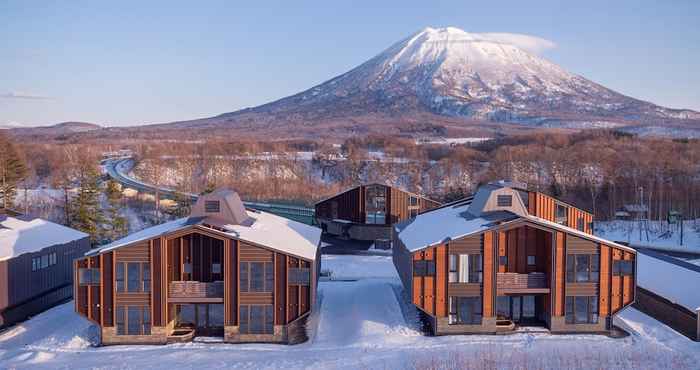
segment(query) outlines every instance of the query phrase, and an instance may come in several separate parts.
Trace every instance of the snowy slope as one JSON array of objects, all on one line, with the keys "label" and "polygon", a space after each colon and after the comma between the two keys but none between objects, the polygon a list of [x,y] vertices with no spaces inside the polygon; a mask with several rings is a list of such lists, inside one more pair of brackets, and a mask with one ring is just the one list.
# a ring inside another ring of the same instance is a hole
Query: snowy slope
[{"label": "snowy slope", "polygon": [[[89,347],[90,328],[87,321],[74,314],[70,303],[58,307],[0,334],[0,368],[43,369],[123,368],[148,369],[198,368],[205,369],[420,369],[487,368],[512,369],[571,369],[612,368],[617,369],[662,368],[671,363],[676,368],[695,368],[700,360],[700,343],[693,342],[635,310],[626,309],[618,322],[632,332],[632,336],[622,339],[613,339],[597,335],[557,335],[525,333],[504,336],[480,335],[429,337],[421,335],[403,310],[400,294],[396,294],[399,284],[390,257],[364,256],[334,256],[326,267],[332,269],[340,280],[353,275],[358,281],[324,281],[319,284],[319,309],[310,320],[312,333],[310,341],[294,346],[263,344],[242,344],[192,343],[161,346],[134,346]],[[376,270],[371,277],[361,277],[352,271],[362,271],[369,262]]]}]

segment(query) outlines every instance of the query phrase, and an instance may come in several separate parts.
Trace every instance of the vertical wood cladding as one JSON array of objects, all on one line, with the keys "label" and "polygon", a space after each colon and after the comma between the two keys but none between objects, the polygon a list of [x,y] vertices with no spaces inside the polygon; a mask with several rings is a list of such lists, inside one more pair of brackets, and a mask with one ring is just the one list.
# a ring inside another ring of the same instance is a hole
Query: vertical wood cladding
[{"label": "vertical wood cladding", "polygon": [[495,293],[495,288],[496,284],[495,280],[496,274],[495,268],[497,261],[497,257],[493,254],[496,250],[497,237],[495,232],[486,232],[483,236],[484,240],[483,261],[483,317],[494,317],[495,315],[494,309]]},{"label": "vertical wood cladding", "polygon": [[[556,206],[557,202],[555,198],[546,195],[538,192],[529,192],[528,199],[528,212],[532,215],[554,222],[556,222],[555,218],[556,212]],[[561,202],[559,203],[567,207],[567,226],[576,229],[581,229],[579,226],[582,226],[582,232],[592,234],[591,225],[593,221],[593,215],[590,213],[570,205]],[[578,225],[580,221],[583,225]]]},{"label": "vertical wood cladding", "polygon": [[287,296],[286,292],[287,282],[287,256],[276,252],[275,257],[275,325],[282,325],[286,324],[286,300]]},{"label": "vertical wood cladding", "polygon": [[432,261],[435,265],[435,276],[413,276],[413,302],[425,312],[438,317],[447,317],[447,248],[444,244],[439,246],[426,249],[413,254],[413,261]]},{"label": "vertical wood cladding", "polygon": [[151,273],[152,277],[151,280],[152,286],[151,290],[152,294],[152,302],[151,306],[152,314],[152,320],[153,326],[165,326],[165,321],[163,313],[163,306],[164,296],[162,276],[163,260],[164,254],[160,238],[151,241]]},{"label": "vertical wood cladding", "polygon": [[225,318],[225,325],[230,326],[237,325],[237,308],[236,310],[238,299],[238,283],[239,279],[238,274],[238,242],[235,240],[228,240],[224,246],[224,287],[225,291],[224,296]]},{"label": "vertical wood cladding", "polygon": [[599,313],[601,317],[607,316],[610,312],[610,298],[611,290],[610,292],[611,272],[611,248],[605,245],[600,245],[600,276]]},{"label": "vertical wood cladding", "polygon": [[[100,308],[101,300],[101,289],[99,285],[89,285],[88,288],[88,318],[92,320],[101,324],[101,312]],[[100,269],[100,256],[94,257],[88,257],[88,267]]]},{"label": "vertical wood cladding", "polygon": [[84,317],[88,317],[88,287],[79,284],[79,268],[88,268],[88,258],[86,258],[75,261],[74,277],[75,301],[76,311]]},{"label": "vertical wood cladding", "polygon": [[113,252],[103,254],[101,257],[102,261],[101,281],[102,293],[101,291],[102,299],[102,325],[106,327],[112,327],[114,324],[114,283],[114,267]]},{"label": "vertical wood cladding", "polygon": [[566,244],[565,234],[561,232],[556,232],[555,237],[556,241],[555,250],[555,284],[553,292],[554,304],[554,316],[564,316],[565,298],[565,276],[566,268],[565,264],[566,260],[566,251],[565,242]]}]

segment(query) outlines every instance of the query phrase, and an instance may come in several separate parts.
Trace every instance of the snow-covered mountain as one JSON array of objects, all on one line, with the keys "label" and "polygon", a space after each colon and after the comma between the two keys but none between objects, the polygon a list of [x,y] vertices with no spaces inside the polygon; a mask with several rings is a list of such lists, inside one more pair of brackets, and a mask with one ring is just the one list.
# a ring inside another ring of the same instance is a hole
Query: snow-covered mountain
[{"label": "snow-covered mountain", "polygon": [[395,44],[368,61],[350,71],[298,94],[260,106],[201,120],[181,122],[177,125],[245,127],[249,129],[267,128],[291,125],[316,128],[320,125],[339,126],[355,125],[354,131],[362,131],[363,125],[389,121],[396,125],[408,117],[422,116],[424,121],[440,120],[436,117],[466,119],[470,122],[512,123],[546,127],[585,128],[649,125],[662,129],[667,126],[686,126],[700,129],[700,113],[688,110],[670,109],[625,96],[565,70],[557,65],[519,47],[501,34],[476,34],[449,27],[440,29],[427,28]]}]

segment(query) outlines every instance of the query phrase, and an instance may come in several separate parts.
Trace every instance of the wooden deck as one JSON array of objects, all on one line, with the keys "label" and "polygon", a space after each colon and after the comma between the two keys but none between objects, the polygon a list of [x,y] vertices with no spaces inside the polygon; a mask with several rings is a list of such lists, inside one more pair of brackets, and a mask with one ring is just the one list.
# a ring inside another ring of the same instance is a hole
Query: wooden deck
[{"label": "wooden deck", "polygon": [[169,302],[174,303],[198,302],[205,303],[214,303],[223,302],[224,294],[224,284],[222,281],[214,282],[182,281],[172,281],[169,285],[169,289],[168,294],[169,298]]},{"label": "wooden deck", "polygon": [[548,286],[546,274],[542,273],[531,273],[527,274],[511,273],[497,273],[497,290],[498,294],[530,294],[549,293],[550,291]]}]

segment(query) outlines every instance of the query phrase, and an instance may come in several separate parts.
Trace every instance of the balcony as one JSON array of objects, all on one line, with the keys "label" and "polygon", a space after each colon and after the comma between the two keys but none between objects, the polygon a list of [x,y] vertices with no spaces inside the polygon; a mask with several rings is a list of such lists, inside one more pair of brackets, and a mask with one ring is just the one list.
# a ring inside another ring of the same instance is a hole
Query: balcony
[{"label": "balcony", "polygon": [[535,273],[524,274],[514,273],[497,273],[497,294],[527,294],[548,293],[550,292],[546,275],[547,274],[535,272]]},{"label": "balcony", "polygon": [[169,302],[174,303],[219,303],[223,302],[224,292],[224,282],[220,281],[212,282],[184,281],[173,281],[169,283],[168,298]]}]

